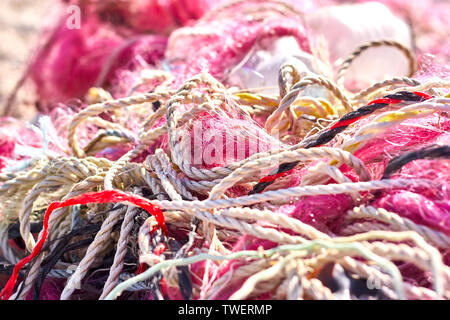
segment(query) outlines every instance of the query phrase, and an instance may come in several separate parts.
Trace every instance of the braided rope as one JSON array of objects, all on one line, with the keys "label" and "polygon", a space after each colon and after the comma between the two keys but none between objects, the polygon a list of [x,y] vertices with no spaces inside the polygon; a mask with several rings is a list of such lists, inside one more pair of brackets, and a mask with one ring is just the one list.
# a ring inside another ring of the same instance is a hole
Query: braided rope
[{"label": "braided rope", "polygon": [[377,116],[369,123],[359,128],[352,138],[346,141],[341,147],[343,149],[353,153],[363,146],[367,141],[380,135],[388,129],[408,119],[425,117],[437,111],[449,112],[450,108],[450,98],[443,98],[441,99],[433,99],[426,102],[419,103],[404,107],[398,110],[385,112]]},{"label": "braided rope", "polygon": [[267,158],[257,160],[253,162],[249,162],[237,169],[225,178],[218,184],[212,188],[209,198],[211,200],[216,199],[229,188],[246,177],[254,177],[255,174],[259,172],[268,164],[270,165],[286,163],[296,161],[326,158],[336,160],[342,164],[347,164],[351,167],[355,168],[360,176],[362,181],[368,181],[370,178],[370,174],[364,164],[357,158],[348,153],[335,152],[339,149],[327,148],[316,148],[307,150],[303,149],[292,151],[286,151]]},{"label": "braided rope", "polygon": [[303,13],[299,11],[287,2],[278,0],[250,0],[252,1],[244,0],[231,0],[233,1],[228,1],[207,12],[199,21],[206,21],[213,18],[216,19],[218,15],[221,11],[227,10],[243,3],[247,3],[264,4],[264,6],[259,6],[257,10],[268,10],[267,6],[271,4],[276,5],[280,7],[280,11],[278,12],[284,13],[287,11],[294,15],[302,17]]},{"label": "braided rope", "polygon": [[390,188],[406,188],[410,186],[430,186],[430,182],[425,180],[399,179],[397,180],[381,180],[365,182],[334,184],[314,186],[294,187],[285,189],[270,191],[258,194],[254,194],[231,199],[220,199],[201,201],[154,201],[155,205],[168,210],[178,210],[182,211],[200,209],[211,209],[250,205],[288,197],[296,197],[308,195],[337,194],[342,193],[352,193],[362,191],[376,190]]},{"label": "braided rope", "polygon": [[[81,182],[73,186],[69,193],[62,200],[68,199],[74,196],[90,191],[97,186],[103,182],[103,177],[99,176],[92,176],[87,178]],[[41,264],[44,258],[41,254],[35,261],[31,267],[29,274],[24,283],[22,293],[17,297],[20,299],[25,299],[26,296],[36,280],[40,270]],[[49,232],[51,235],[53,229],[59,222],[67,214],[67,210],[63,209],[58,209],[50,216],[49,223]],[[40,239],[42,235],[42,231],[37,238]],[[15,299],[12,295],[10,299]]]},{"label": "braided rope", "polygon": [[78,265],[74,273],[70,278],[67,283],[61,295],[61,300],[65,300],[69,299],[71,295],[76,289],[81,288],[81,281],[84,277],[88,271],[91,265],[97,257],[97,256],[104,247],[106,243],[110,236],[113,227],[124,213],[125,209],[126,208],[120,207],[110,212],[110,213],[103,223],[101,229],[96,235],[94,240],[89,246],[87,251],[85,255]]},{"label": "braided rope", "polygon": [[440,248],[450,248],[450,237],[442,233],[425,226],[419,225],[406,218],[403,218],[396,214],[388,211],[382,208],[375,208],[371,206],[362,206],[354,208],[353,210],[347,212],[347,219],[355,219],[364,218],[375,219],[389,224],[391,229],[392,228],[398,231],[403,231],[412,230],[423,236],[424,238]]},{"label": "braided rope", "polygon": [[[363,90],[355,94],[352,98],[353,101],[357,101],[362,99],[366,97],[380,89],[394,85],[403,84],[405,84],[409,86],[417,88],[420,84],[420,82],[419,81],[412,78],[406,77],[393,77],[395,78],[388,79],[378,82]],[[407,90],[408,88],[401,87],[403,88],[399,91]],[[422,91],[420,90],[413,90],[416,91]]]},{"label": "braided rope", "polygon": [[281,99],[279,107],[267,118],[265,125],[266,130],[270,133],[275,129],[280,127],[276,126],[279,123],[281,115],[293,104],[300,92],[305,87],[311,85],[318,85],[322,86],[327,89],[335,95],[340,101],[344,107],[348,112],[353,110],[350,100],[342,90],[336,85],[329,80],[323,77],[319,76],[314,77],[310,76],[302,79],[298,82],[294,84],[289,92]]},{"label": "braided rope", "polygon": [[344,87],[344,77],[346,72],[350,66],[353,61],[365,51],[370,48],[373,48],[383,46],[387,46],[396,48],[402,52],[409,61],[409,78],[414,74],[416,67],[416,63],[413,52],[402,44],[396,41],[392,40],[374,40],[376,41],[371,41],[358,47],[355,51],[351,53],[349,57],[343,61],[340,67],[337,72],[336,82],[339,86]]},{"label": "braided rope", "polygon": [[127,252],[127,246],[134,223],[134,217],[138,211],[136,208],[128,207],[121,227],[120,234],[117,247],[116,252],[113,263],[110,270],[109,275],[104,285],[102,293],[99,299],[102,300],[106,297],[117,284],[123,269],[124,259]]},{"label": "braided rope", "polygon": [[92,105],[84,109],[74,116],[68,128],[68,139],[69,147],[71,148],[74,155],[79,158],[84,156],[84,152],[79,147],[76,137],[76,128],[87,118],[95,116],[108,111],[112,111],[143,103],[149,103],[168,98],[169,94],[166,92],[153,92],[155,93],[144,94],[136,96],[128,97],[123,98],[111,101],[108,101]]},{"label": "braided rope", "polygon": [[[426,115],[438,110],[448,112],[449,99],[438,98],[379,114],[368,125],[361,127],[355,137],[344,142],[342,148],[321,147],[305,149],[320,133],[291,146],[283,145],[280,149],[257,153],[245,159],[225,166],[208,169],[195,167],[186,162],[177,130],[203,112],[225,116],[233,108],[248,115],[269,114],[275,126],[295,125],[294,116],[301,112],[320,117],[334,116],[340,113],[325,100],[297,96],[306,85],[321,85],[330,90],[347,110],[353,110],[357,101],[375,94],[382,88],[404,84],[410,87],[391,90],[391,99],[404,96],[407,101],[418,101],[416,89],[427,90],[437,87],[430,83],[420,84],[414,79],[400,77],[379,82],[355,95],[350,100],[339,86],[324,78],[293,78],[295,84],[289,89],[287,74],[292,71],[287,64],[281,72],[285,93],[279,104],[276,98],[227,91],[221,83],[204,73],[187,80],[177,91],[167,90],[115,100],[104,101],[108,94],[74,116],[69,130],[69,144],[76,157],[39,160],[23,171],[0,175],[0,198],[23,194],[23,202],[19,207],[20,233],[30,251],[36,245],[30,231],[30,218],[37,199],[48,190],[69,190],[63,199],[95,190],[118,189],[139,193],[150,190],[153,204],[164,210],[165,221],[174,229],[189,232],[189,244],[172,256],[157,256],[152,250],[150,233],[158,224],[153,215],[145,220],[138,233],[139,261],[152,267],[139,276],[121,280],[125,256],[129,245],[136,237],[133,233],[137,208],[130,206],[109,206],[107,211],[100,211],[100,205],[89,206],[84,218],[102,222],[101,228],[86,251],[78,253],[80,259],[60,298],[69,299],[96,261],[110,251],[115,249],[114,259],[99,299],[110,299],[123,290],[149,290],[148,285],[136,283],[149,278],[153,272],[160,272],[169,286],[179,286],[180,278],[176,267],[207,260],[204,277],[193,284],[193,294],[203,299],[213,299],[222,295],[231,283],[240,284],[231,299],[251,298],[270,291],[282,299],[334,299],[342,297],[332,291],[313,275],[326,262],[336,262],[346,270],[364,279],[376,279],[382,286],[381,290],[392,299],[427,299],[450,298],[450,271],[442,262],[442,256],[436,248],[448,248],[450,240],[445,234],[417,224],[394,213],[364,205],[348,211],[345,220],[366,219],[370,221],[347,224],[337,235],[319,230],[294,218],[271,209],[302,196],[346,193],[351,195],[356,203],[361,200],[359,194],[364,191],[398,188],[433,187],[434,181],[403,179],[371,181],[371,175],[364,163],[347,150],[350,143],[362,143],[405,119]],[[144,118],[134,147],[117,161],[84,157],[117,142],[115,138],[136,139],[127,132],[126,124],[114,124],[97,117],[101,113],[159,100],[161,104],[154,113]],[[236,185],[246,186],[275,165],[314,159],[328,159],[308,168],[300,186],[231,198],[225,196],[227,190]],[[393,261],[410,262],[433,275],[433,289],[415,286],[403,281]],[[50,250],[71,230],[73,218],[68,209],[59,209],[50,216],[48,240],[53,240]],[[233,252],[228,249],[229,240],[243,235],[270,241],[278,245],[272,250],[241,251]],[[76,142],[76,129],[85,121],[112,130],[110,139],[100,133],[83,151]],[[31,265],[21,293],[9,297],[23,299],[36,282],[44,257],[42,253]],[[239,264],[220,277],[217,268],[211,276],[208,270],[211,261],[232,260]],[[1,249],[8,260],[17,261],[16,253],[6,248],[7,232],[1,230]],[[345,164],[352,168],[359,177],[360,182],[353,182],[338,169]],[[166,151],[153,147],[155,141],[167,133],[169,145]],[[153,150],[142,165],[130,161],[144,150]],[[124,216],[116,246],[111,236],[113,226]],[[194,239],[203,239],[204,247],[197,249]],[[167,122],[159,127],[153,127],[165,115]],[[209,195],[206,200],[198,200],[197,194]],[[198,227],[193,226],[196,218],[201,221]],[[331,177],[336,183],[325,185]],[[444,89],[449,84],[439,82]],[[290,110],[286,118],[283,113]],[[374,260],[375,265],[366,263]]]}]

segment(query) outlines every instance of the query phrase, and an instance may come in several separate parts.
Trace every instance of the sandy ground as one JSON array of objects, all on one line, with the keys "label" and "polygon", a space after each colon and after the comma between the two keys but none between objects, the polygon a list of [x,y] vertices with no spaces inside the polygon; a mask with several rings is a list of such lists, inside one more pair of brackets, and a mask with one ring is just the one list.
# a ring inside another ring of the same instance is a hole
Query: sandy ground
[{"label": "sandy ground", "polygon": [[[0,115],[2,115],[7,98],[24,72],[31,55],[38,42],[41,28],[48,25],[52,10],[54,7],[55,0],[1,0],[0,3],[0,104]],[[29,86],[24,86],[19,92],[16,103],[14,103],[12,110],[12,115],[28,120],[32,118],[34,114],[33,97],[33,89]]]}]

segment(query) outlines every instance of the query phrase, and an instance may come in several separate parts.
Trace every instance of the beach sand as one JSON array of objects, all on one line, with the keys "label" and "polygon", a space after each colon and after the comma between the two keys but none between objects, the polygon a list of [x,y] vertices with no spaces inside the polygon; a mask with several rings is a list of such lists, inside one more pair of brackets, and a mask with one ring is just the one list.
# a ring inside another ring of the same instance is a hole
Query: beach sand
[{"label": "beach sand", "polygon": [[[50,18],[54,8],[55,0],[0,0],[0,7],[0,45],[0,115],[3,115],[5,104],[14,87],[24,73],[33,52],[39,42],[40,30],[51,22]],[[27,84],[19,90],[16,101],[12,106],[11,115],[26,120],[31,120],[35,114],[33,89],[31,85]]]}]

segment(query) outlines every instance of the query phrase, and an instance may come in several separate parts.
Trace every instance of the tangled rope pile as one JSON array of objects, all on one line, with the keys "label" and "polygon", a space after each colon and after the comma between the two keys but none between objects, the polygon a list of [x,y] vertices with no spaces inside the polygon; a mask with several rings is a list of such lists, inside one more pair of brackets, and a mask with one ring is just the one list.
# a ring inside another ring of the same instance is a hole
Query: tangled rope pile
[{"label": "tangled rope pile", "polygon": [[[336,78],[304,72],[295,61],[283,63],[277,75],[279,93],[261,93],[262,89],[228,86],[227,82],[246,62],[236,67],[237,48],[212,44],[208,49],[219,56],[189,56],[169,70],[155,68],[149,61],[131,70],[118,70],[122,82],[89,89],[86,99],[91,104],[81,108],[58,105],[51,112],[53,123],[41,126],[43,136],[54,130],[59,131],[39,156],[9,160],[20,162],[20,166],[0,166],[0,209],[1,215],[0,243],[1,273],[11,275],[0,295],[4,299],[297,299],[450,299],[450,197],[449,82],[444,79],[421,80],[403,76],[380,81],[361,91],[353,92],[344,86],[345,73],[362,52],[373,47],[388,46],[400,49],[407,58],[411,76],[417,69],[413,51],[396,41],[380,39],[360,46],[340,65]],[[301,13],[288,3],[277,1],[250,1],[235,1],[208,11],[193,27],[176,29],[169,38],[169,50],[201,38],[216,37],[212,24],[231,25],[229,10],[245,9],[242,14],[254,16],[245,32],[260,32],[259,25],[273,25],[254,37],[262,38],[271,32],[279,37],[294,35],[306,53],[308,48],[299,32],[289,29]],[[239,45],[244,51],[256,47],[256,39]]]}]

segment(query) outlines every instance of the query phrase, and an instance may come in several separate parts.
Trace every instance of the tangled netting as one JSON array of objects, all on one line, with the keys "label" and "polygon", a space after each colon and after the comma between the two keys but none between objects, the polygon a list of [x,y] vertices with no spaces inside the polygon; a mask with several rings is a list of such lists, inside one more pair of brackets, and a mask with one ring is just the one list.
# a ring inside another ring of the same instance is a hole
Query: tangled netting
[{"label": "tangled netting", "polygon": [[[450,29],[449,3],[436,1],[359,1],[343,4],[339,1],[273,0],[224,1],[152,0],[103,1],[83,0],[62,2],[61,20],[45,33],[46,39],[32,60],[26,74],[36,84],[39,115],[31,125],[4,116],[0,126],[0,272],[3,299],[450,299],[450,97],[448,33]],[[79,29],[68,27],[77,23],[73,5],[80,9]]]}]

